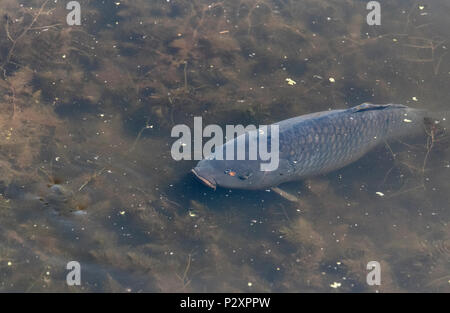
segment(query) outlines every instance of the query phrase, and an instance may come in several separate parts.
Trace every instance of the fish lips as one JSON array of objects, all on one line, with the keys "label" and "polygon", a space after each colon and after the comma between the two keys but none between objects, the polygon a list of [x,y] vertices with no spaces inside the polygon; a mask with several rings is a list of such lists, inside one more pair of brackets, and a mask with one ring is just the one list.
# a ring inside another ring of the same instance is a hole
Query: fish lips
[{"label": "fish lips", "polygon": [[217,186],[217,182],[216,181],[213,177],[203,174],[201,174],[198,168],[195,168],[191,170],[191,171],[199,181],[200,181],[205,185],[215,190],[216,190]]}]

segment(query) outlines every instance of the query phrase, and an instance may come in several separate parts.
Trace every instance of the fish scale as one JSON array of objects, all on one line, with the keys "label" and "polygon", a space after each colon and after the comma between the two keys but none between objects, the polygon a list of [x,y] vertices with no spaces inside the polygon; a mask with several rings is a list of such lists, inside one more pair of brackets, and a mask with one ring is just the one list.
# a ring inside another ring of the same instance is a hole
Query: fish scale
[{"label": "fish scale", "polygon": [[420,119],[422,115],[405,106],[399,105],[385,105],[381,108],[370,106],[361,105],[347,110],[336,110],[315,118],[306,119],[297,123],[290,124],[287,128],[283,129],[283,122],[280,122],[280,148],[281,158],[287,158],[296,173],[314,175],[329,171],[344,166],[360,157],[379,143],[404,134],[411,131],[415,133],[422,128]]},{"label": "fish scale", "polygon": [[[380,105],[365,103],[348,109],[326,111],[303,115],[282,121],[274,124],[279,126],[279,167],[273,171],[262,172],[260,168],[261,160],[218,160],[213,156],[199,162],[193,172],[201,181],[210,187],[222,186],[228,188],[251,189],[261,189],[275,186],[284,182],[306,178],[315,175],[324,174],[343,167],[355,161],[379,144],[396,138],[423,133],[428,115],[427,111],[408,107],[400,104],[386,104]],[[235,145],[237,138],[216,149],[224,153],[230,145]],[[242,134],[246,139],[246,148],[250,147],[248,134]],[[267,144],[270,148],[270,139]],[[260,137],[259,131],[256,137]]]}]

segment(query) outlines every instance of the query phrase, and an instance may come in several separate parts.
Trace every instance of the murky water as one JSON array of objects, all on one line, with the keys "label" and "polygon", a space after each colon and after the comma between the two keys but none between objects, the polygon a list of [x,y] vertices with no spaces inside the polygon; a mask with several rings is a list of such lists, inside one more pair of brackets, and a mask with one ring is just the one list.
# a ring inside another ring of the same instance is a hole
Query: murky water
[{"label": "murky water", "polygon": [[[171,129],[175,124],[193,125],[193,116],[202,116],[205,124],[266,124],[306,113],[353,106],[363,102],[398,103],[439,112],[449,110],[450,54],[450,4],[447,0],[423,1],[382,1],[381,26],[368,26],[366,1],[227,0],[223,1],[81,1],[81,26],[68,26],[66,1],[2,0],[0,7],[0,106],[0,291],[101,291],[288,292],[349,292],[450,291],[450,153],[446,137],[430,142],[430,138],[390,143],[375,150],[356,163],[325,176],[280,186],[299,200],[291,202],[270,191],[209,190],[188,174],[196,161],[174,161],[171,156]],[[78,261],[81,266],[81,286],[66,286],[67,262]],[[381,265],[381,286],[370,286],[366,284],[367,262],[378,261]]]}]

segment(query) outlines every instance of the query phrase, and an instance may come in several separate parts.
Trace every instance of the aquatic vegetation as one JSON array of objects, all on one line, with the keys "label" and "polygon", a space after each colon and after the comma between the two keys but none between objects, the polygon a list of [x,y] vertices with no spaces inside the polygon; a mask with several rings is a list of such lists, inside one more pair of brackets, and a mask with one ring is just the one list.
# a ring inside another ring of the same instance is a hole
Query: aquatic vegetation
[{"label": "aquatic vegetation", "polygon": [[[2,0],[0,11],[0,235],[0,291],[215,291],[219,292],[312,291],[449,291],[449,152],[446,137],[430,136],[417,141],[397,142],[381,148],[349,167],[322,177],[282,186],[295,200],[289,202],[270,191],[247,192],[205,189],[187,174],[195,162],[175,162],[170,155],[172,125],[193,122],[192,116],[202,116],[206,123],[265,124],[310,112],[348,107],[367,101],[378,103],[396,102],[433,111],[447,111],[449,67],[447,1],[436,1],[422,10],[412,4],[387,1],[381,27],[366,26],[360,1],[202,1],[90,1],[82,2],[82,26],[67,27],[65,3],[41,0]],[[84,273],[82,287],[67,287],[65,266],[70,259],[80,261]],[[382,267],[382,285],[376,288],[365,285],[366,265],[369,260],[378,260]]]}]

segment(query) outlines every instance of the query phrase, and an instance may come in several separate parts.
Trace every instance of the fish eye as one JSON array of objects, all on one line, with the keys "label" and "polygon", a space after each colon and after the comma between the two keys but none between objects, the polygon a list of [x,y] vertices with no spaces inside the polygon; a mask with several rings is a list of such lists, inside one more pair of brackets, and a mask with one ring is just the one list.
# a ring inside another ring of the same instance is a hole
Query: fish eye
[{"label": "fish eye", "polygon": [[225,174],[233,177],[236,176],[236,172],[230,169],[226,169],[224,172]]}]

